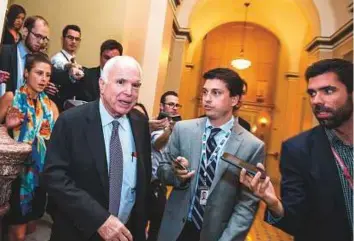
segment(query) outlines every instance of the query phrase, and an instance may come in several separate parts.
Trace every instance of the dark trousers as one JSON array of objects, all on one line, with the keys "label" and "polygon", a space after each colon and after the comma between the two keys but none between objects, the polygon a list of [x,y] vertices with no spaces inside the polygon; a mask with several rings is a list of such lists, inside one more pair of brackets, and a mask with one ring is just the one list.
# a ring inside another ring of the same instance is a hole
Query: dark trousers
[{"label": "dark trousers", "polygon": [[160,227],[165,207],[166,203],[166,197],[167,189],[160,181],[156,180],[152,182],[151,187],[150,202],[149,221],[150,221],[147,241],[156,241]]},{"label": "dark trousers", "polygon": [[199,241],[200,239],[200,231],[196,228],[195,224],[191,221],[187,221],[182,231],[177,240],[178,241]]}]

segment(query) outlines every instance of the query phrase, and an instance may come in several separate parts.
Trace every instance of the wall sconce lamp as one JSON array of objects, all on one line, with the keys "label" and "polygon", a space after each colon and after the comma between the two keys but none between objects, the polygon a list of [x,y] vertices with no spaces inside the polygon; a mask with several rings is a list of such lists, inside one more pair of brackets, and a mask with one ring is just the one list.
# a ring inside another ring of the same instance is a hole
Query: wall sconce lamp
[{"label": "wall sconce lamp", "polygon": [[268,123],[268,119],[265,117],[261,117],[259,120],[260,125],[263,127],[265,127]]}]

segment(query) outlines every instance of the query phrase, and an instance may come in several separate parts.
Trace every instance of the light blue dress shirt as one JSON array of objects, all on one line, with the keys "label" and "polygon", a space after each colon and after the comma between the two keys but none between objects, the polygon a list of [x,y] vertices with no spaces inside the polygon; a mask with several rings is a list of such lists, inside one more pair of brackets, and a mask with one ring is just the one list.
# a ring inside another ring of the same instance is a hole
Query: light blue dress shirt
[{"label": "light blue dress shirt", "polygon": [[153,146],[158,138],[164,133],[164,130],[156,130],[158,131],[153,131],[151,134],[151,142],[152,146],[151,150],[152,154],[152,177],[151,181],[157,180],[158,179],[157,174],[157,170],[159,165],[163,158],[162,154],[162,150],[164,150],[166,147],[166,146],[164,147],[160,150],[156,150]]},{"label": "light blue dress shirt", "polygon": [[[217,144],[217,146],[219,146],[222,139],[226,137],[227,134],[232,128],[234,124],[235,118],[232,116],[230,120],[226,123],[219,127],[222,130],[217,134],[214,136],[215,140]],[[197,191],[198,181],[196,182],[195,190],[194,194],[191,200],[188,216],[188,218],[191,222],[192,218],[192,213],[195,196]],[[211,128],[210,127],[214,128],[211,124],[209,118],[207,118],[205,129],[206,137],[206,139],[208,139],[211,132]],[[220,158],[224,151],[224,149],[223,149],[218,152],[218,153],[216,161],[216,165],[215,174],[218,166],[218,162]],[[199,179],[199,168],[196,176],[197,180]],[[202,158],[202,154],[200,158],[200,163],[203,161]],[[200,164],[199,166],[200,169]]]},{"label": "light blue dress shirt", "polygon": [[24,83],[24,74],[26,55],[28,54],[28,50],[27,49],[24,45],[22,41],[17,45],[17,53],[18,57],[17,58],[18,61],[17,66],[17,85],[16,89],[19,89]]},{"label": "light blue dress shirt", "polygon": [[115,120],[119,121],[119,135],[123,152],[123,182],[121,194],[120,206],[118,216],[119,220],[123,223],[126,224],[130,216],[131,211],[135,203],[136,193],[137,164],[137,162],[135,152],[135,144],[131,126],[129,120],[126,115],[123,116],[117,119],[113,118],[107,111],[104,106],[101,100],[99,102],[99,108],[105,144],[105,148],[107,161],[108,172],[109,174],[110,153],[109,149],[113,126],[111,122]]}]

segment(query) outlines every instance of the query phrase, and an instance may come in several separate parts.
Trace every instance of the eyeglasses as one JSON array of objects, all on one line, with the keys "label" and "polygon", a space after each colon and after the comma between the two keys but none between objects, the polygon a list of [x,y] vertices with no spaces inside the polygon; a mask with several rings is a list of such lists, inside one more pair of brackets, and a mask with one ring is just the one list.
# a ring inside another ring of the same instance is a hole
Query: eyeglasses
[{"label": "eyeglasses", "polygon": [[82,41],[81,40],[81,38],[80,37],[76,37],[69,35],[65,36],[65,37],[72,41],[74,41],[74,40],[78,42]]},{"label": "eyeglasses", "polygon": [[33,35],[38,41],[42,40],[44,43],[48,43],[50,39],[46,36],[41,36],[43,35],[35,33],[31,31],[30,31],[31,35],[32,33]]},{"label": "eyeglasses", "polygon": [[170,102],[168,103],[164,103],[164,104],[169,106],[171,108],[180,108],[183,106],[177,103]]}]

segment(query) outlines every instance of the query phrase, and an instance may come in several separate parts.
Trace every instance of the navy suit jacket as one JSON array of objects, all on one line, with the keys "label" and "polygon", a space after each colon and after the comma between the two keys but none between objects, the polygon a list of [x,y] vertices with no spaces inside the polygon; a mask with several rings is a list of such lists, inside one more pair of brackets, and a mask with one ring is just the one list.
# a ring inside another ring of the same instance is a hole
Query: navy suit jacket
[{"label": "navy suit jacket", "polygon": [[10,73],[10,78],[6,83],[6,90],[9,91],[15,92],[17,85],[17,44],[12,44],[14,45],[2,45],[0,48],[0,70],[2,70]]},{"label": "navy suit jacket", "polygon": [[283,218],[273,225],[294,236],[295,241],[348,241],[352,240],[352,233],[346,211],[346,206],[336,162],[332,153],[329,142],[324,130],[320,125],[314,128],[290,139],[283,143],[280,164],[280,168],[282,176],[281,187],[281,198],[285,213]]}]

